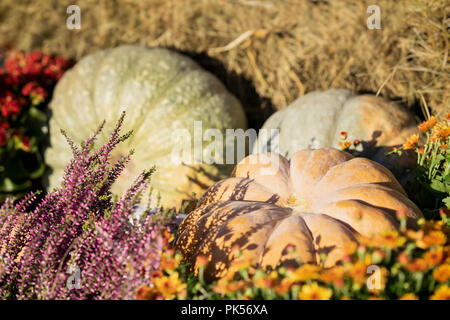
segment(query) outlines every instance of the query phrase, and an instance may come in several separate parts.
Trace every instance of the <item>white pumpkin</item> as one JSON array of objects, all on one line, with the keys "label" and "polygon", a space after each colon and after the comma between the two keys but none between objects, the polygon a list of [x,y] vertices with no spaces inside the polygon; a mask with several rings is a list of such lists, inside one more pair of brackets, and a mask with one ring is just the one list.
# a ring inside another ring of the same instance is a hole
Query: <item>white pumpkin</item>
[{"label": "white pumpkin", "polygon": [[[391,169],[398,165],[403,168],[409,167],[414,160],[409,157],[403,157],[399,160],[397,156],[386,157],[385,153],[393,146],[401,144],[411,135],[417,132],[417,123],[414,117],[410,112],[394,102],[370,94],[356,95],[349,90],[339,89],[332,89],[325,91],[316,91],[299,98],[287,107],[273,114],[264,124],[262,129],[267,129],[268,134],[260,134],[259,138],[252,148],[252,153],[277,152],[289,158],[296,152],[303,149],[317,149],[327,147],[339,148],[340,134],[344,130],[348,135],[347,140],[352,141],[356,139],[364,141],[355,149],[363,153],[360,154],[381,163]],[[274,130],[271,135],[269,129]]]},{"label": "white pumpkin", "polygon": [[[103,119],[107,122],[97,145],[104,143],[123,110],[127,113],[122,131],[134,130],[133,136],[117,148],[114,158],[127,154],[131,148],[136,152],[126,170],[113,187],[114,192],[121,193],[141,171],[156,165],[157,170],[152,179],[152,187],[160,193],[162,204],[171,207],[180,205],[183,199],[191,198],[193,192],[198,194],[233,168],[201,164],[174,164],[171,157],[175,144],[172,135],[176,129],[187,129],[193,138],[194,121],[201,121],[203,129],[212,128],[225,132],[227,128],[246,128],[246,118],[239,101],[227,91],[223,84],[213,75],[205,71],[188,57],[166,49],[141,47],[129,45],[96,52],[83,58],[71,70],[67,71],[57,85],[50,106],[51,113],[50,130],[51,145],[46,151],[46,160],[52,171],[48,177],[50,187],[59,186],[63,171],[71,156],[71,151],[59,129],[64,129],[78,144],[92,134]],[[201,147],[206,148],[206,142]]]}]

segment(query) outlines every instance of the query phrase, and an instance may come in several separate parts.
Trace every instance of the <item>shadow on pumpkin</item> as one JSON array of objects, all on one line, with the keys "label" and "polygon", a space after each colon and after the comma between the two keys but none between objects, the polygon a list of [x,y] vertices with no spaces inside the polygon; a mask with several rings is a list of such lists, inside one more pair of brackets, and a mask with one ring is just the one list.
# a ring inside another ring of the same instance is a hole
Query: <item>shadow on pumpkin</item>
[{"label": "shadow on pumpkin", "polygon": [[[270,233],[286,218],[291,214],[290,208],[283,211],[277,211],[279,218],[271,219],[258,223],[249,218],[252,222],[247,225],[247,220],[239,221],[239,217],[261,209],[269,210],[281,208],[275,205],[279,199],[278,195],[274,195],[265,201],[254,201],[244,200],[250,184],[254,180],[246,178],[233,187],[224,185],[220,182],[210,188],[200,200],[196,210],[192,211],[180,225],[175,243],[176,248],[184,253],[185,260],[190,266],[190,271],[196,272],[195,268],[196,258],[200,255],[207,256],[210,263],[206,266],[204,275],[206,280],[210,281],[222,277],[235,260],[234,248],[238,248],[251,255],[251,251],[257,250],[262,244],[264,248],[261,253],[256,253],[260,256],[259,263],[263,262],[263,257],[274,248],[263,243],[255,243],[255,238],[259,240],[257,233],[261,231]],[[314,237],[311,233],[311,237],[315,245],[308,249],[311,255],[319,257],[323,255],[327,255],[336,248],[329,245],[321,246],[321,236]],[[299,261],[293,253],[283,248],[281,252],[280,263],[288,267],[297,267],[303,262],[308,263],[312,261]],[[226,198],[226,201],[216,200]],[[261,265],[255,265],[254,267],[261,267]]]},{"label": "shadow on pumpkin", "polygon": [[[196,258],[200,254],[206,255],[209,259],[214,261],[214,264],[210,263],[205,269],[206,275],[210,275],[221,276],[227,267],[228,268],[233,257],[232,248],[237,246],[241,249],[249,251],[255,250],[259,245],[250,241],[251,237],[260,230],[267,224],[273,224],[274,220],[263,223],[255,224],[248,228],[244,232],[233,238],[236,234],[226,222],[238,217],[266,207],[272,207],[280,198],[275,194],[264,202],[248,201],[244,200],[249,184],[254,180],[248,179],[244,179],[230,190],[229,186],[222,188],[222,183],[220,182],[209,188],[208,191],[199,201],[202,205],[188,215],[179,227],[176,243],[177,249],[181,249],[184,253],[186,261],[191,267],[193,272]],[[212,202],[216,199],[219,198],[231,190],[231,195],[227,195],[227,201]],[[286,215],[280,216],[279,220],[281,220],[290,214],[286,210]],[[206,276],[211,280],[215,278],[214,276]],[[235,205],[236,201],[240,201],[239,205]]]}]

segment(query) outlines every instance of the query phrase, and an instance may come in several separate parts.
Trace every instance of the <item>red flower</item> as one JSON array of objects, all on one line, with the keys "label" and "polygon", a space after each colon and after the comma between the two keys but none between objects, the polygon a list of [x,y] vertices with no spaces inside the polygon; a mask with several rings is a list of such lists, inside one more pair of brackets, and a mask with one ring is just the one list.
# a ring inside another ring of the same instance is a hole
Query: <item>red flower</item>
[{"label": "red flower", "polygon": [[33,82],[29,82],[23,87],[22,92],[23,96],[30,96],[30,97],[32,101],[33,105],[37,105],[44,101],[47,96],[48,96],[47,91],[36,82],[32,81]]},{"label": "red flower", "polygon": [[3,132],[9,129],[10,129],[10,124],[5,120],[1,120],[0,123],[0,132]]},{"label": "red flower", "polygon": [[21,136],[21,132],[18,130],[17,129],[13,130],[10,134],[11,137],[17,137],[15,136],[19,137]]},{"label": "red flower", "polygon": [[31,141],[30,137],[26,136],[23,136],[21,140],[21,148],[26,151],[29,151],[30,149],[30,141]]},{"label": "red flower", "polygon": [[10,127],[9,123],[7,121],[3,120],[1,120],[0,123],[0,146],[4,146],[6,144],[7,140],[6,129],[7,131]]},{"label": "red flower", "polygon": [[19,85],[20,81],[19,77],[15,75],[7,74],[5,74],[4,77],[4,83],[9,86],[15,86]]},{"label": "red flower", "polygon": [[44,70],[44,75],[45,75],[52,78],[56,80],[59,80],[62,76],[64,72],[65,69],[67,68],[68,62],[65,58],[59,57],[55,57],[52,61],[48,63],[46,68]]},{"label": "red flower", "polygon": [[1,131],[0,132],[0,147],[5,145],[7,141],[7,137],[5,132]]},{"label": "red flower", "polygon": [[2,115],[6,118],[13,115],[21,113],[20,112],[21,108],[23,104],[23,99],[17,98],[10,91],[6,91],[6,96],[0,98],[0,106]]}]

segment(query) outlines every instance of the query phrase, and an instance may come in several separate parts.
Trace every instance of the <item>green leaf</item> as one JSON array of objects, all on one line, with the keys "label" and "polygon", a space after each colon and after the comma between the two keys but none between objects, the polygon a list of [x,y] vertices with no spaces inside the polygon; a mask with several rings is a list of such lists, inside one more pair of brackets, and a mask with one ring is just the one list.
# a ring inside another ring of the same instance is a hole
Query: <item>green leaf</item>
[{"label": "green leaf", "polygon": [[42,111],[34,107],[31,107],[29,110],[29,114],[31,118],[37,121],[41,122],[45,122],[47,121],[47,117],[45,113]]},{"label": "green leaf", "polygon": [[6,177],[0,183],[0,192],[5,193],[10,193],[15,192],[22,191],[30,187],[31,183],[27,181],[21,184],[17,184],[13,182],[10,178]]},{"label": "green leaf", "polygon": [[46,167],[44,163],[41,162],[39,167],[35,170],[29,173],[29,177],[32,179],[36,179],[41,177],[45,172]]},{"label": "green leaf", "polygon": [[436,180],[433,180],[430,185],[430,188],[433,190],[444,193],[445,191],[446,193],[446,187],[444,183],[440,181]]},{"label": "green leaf", "polygon": [[450,196],[447,197],[442,200],[444,204],[445,204],[447,208],[450,208]]}]

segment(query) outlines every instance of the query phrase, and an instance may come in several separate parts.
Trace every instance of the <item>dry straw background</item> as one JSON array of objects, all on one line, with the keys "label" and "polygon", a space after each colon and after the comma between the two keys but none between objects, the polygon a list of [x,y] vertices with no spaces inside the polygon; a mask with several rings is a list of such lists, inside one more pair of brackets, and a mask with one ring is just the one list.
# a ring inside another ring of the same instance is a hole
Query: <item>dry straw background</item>
[{"label": "dry straw background", "polygon": [[[377,93],[387,98],[399,100],[423,118],[430,112],[440,116],[450,111],[449,51],[450,9],[446,0],[382,0],[376,1],[348,0],[344,1],[282,0],[94,0],[67,1],[63,0],[0,0],[0,50],[32,50],[37,49],[78,59],[93,51],[126,43],[170,47],[190,55],[206,68],[219,76],[228,87],[243,103],[250,117],[250,125],[258,126],[273,110],[285,107],[296,98],[310,91],[332,88],[347,88],[355,91]],[[81,30],[69,30],[65,27],[66,9],[72,3],[81,7]],[[381,9],[382,30],[368,30],[366,26],[367,6],[377,4]]]}]

